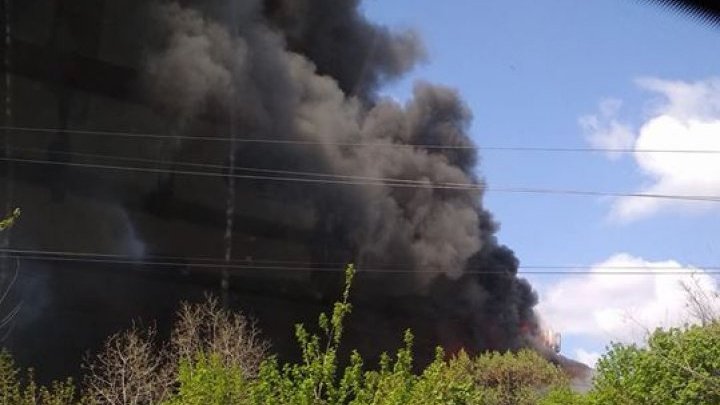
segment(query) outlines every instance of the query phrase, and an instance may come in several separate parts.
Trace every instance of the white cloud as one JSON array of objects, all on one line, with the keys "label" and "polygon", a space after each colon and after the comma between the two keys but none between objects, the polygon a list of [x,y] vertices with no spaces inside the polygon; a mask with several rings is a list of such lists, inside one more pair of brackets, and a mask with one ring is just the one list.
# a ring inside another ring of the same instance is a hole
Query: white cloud
[{"label": "white cloud", "polygon": [[641,88],[655,93],[659,96],[651,113],[663,115],[665,114],[682,119],[690,119],[717,120],[720,115],[720,78],[713,78],[692,82],[665,80],[657,78],[647,77],[636,80],[636,84]]},{"label": "white cloud", "polygon": [[[581,338],[588,338],[598,341],[642,342],[649,331],[659,327],[680,326],[691,321],[686,304],[686,294],[680,282],[697,283],[702,291],[709,293],[718,291],[718,286],[714,279],[702,270],[682,265],[674,260],[652,262],[626,254],[617,254],[598,264],[587,274],[573,276],[541,289],[538,311],[546,324],[565,335],[571,335]],[[693,275],[677,273],[693,271]],[[641,274],[626,274],[633,271]]]},{"label": "white cloud", "polygon": [[574,358],[578,361],[587,365],[592,368],[596,368],[595,367],[598,361],[602,354],[598,352],[592,351],[587,351],[581,348],[576,350]]},{"label": "white cloud", "polygon": [[[657,95],[641,125],[634,131],[629,126],[618,121],[616,117],[621,104],[615,100],[606,100],[600,104],[600,112],[596,115],[581,117],[580,123],[593,147],[620,148],[630,147],[635,149],[633,156],[639,170],[648,180],[646,185],[637,189],[638,193],[699,196],[720,196],[720,155],[709,153],[648,153],[641,150],[694,150],[705,151],[720,150],[720,78],[695,82],[669,81],[651,78],[637,80],[640,87]],[[650,216],[662,210],[674,208],[689,211],[707,210],[720,207],[717,203],[635,197],[622,197],[615,201],[611,213],[613,217],[625,221],[634,220]]]},{"label": "white cloud", "polygon": [[[620,122],[615,118],[622,105],[622,101],[615,99],[606,99],[600,102],[599,108],[600,112],[596,115],[587,115],[580,118],[579,123],[586,134],[588,141],[592,147],[602,149],[628,149],[632,148],[635,137],[630,127]],[[608,156],[614,160],[622,156],[618,153],[608,152]]]}]

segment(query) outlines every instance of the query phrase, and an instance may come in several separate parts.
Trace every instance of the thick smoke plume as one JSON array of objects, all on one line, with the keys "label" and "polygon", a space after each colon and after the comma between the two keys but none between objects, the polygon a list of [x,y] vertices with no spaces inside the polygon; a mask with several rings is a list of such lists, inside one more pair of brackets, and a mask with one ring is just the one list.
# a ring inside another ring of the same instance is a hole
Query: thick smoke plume
[{"label": "thick smoke plume", "polygon": [[[475,184],[476,150],[471,148],[441,149],[432,146],[467,147],[473,145],[466,131],[472,116],[454,90],[423,83],[416,84],[413,99],[404,105],[374,97],[379,84],[408,71],[422,54],[422,49],[413,33],[395,34],[367,22],[357,11],[357,1],[317,2],[273,1],[262,3],[245,2],[226,23],[212,17],[212,7],[201,10],[170,4],[155,10],[168,39],[166,46],[149,59],[149,79],[159,105],[174,107],[183,121],[220,108],[235,118],[238,137],[300,140],[319,143],[321,147],[265,150],[254,147],[239,149],[237,160],[241,166],[338,174],[360,178],[412,180],[427,184]],[[475,324],[476,342],[482,342],[485,326],[504,328],[498,341],[513,345],[521,323],[530,321],[534,297],[528,286],[516,278],[517,261],[509,250],[496,244],[491,216],[482,208],[480,191],[383,186],[374,184],[349,187],[320,187],[302,196],[306,185],[281,185],[273,193],[304,199],[316,233],[330,232],[333,236],[332,252],[352,252],[353,260],[371,267],[382,267],[382,263],[397,262],[417,271],[415,275],[389,284],[387,276],[377,276],[373,288],[374,293],[393,295],[421,292],[432,295],[444,290],[435,300],[448,306],[440,316],[469,315],[469,323],[491,314],[495,318]],[[444,271],[448,280],[441,281],[427,275],[427,270]],[[465,269],[489,271],[485,276],[463,275]],[[349,147],[345,144],[383,144],[371,147]],[[452,303],[458,295],[469,302]],[[427,145],[431,147],[401,147],[405,145]]]},{"label": "thick smoke plume", "polygon": [[[83,26],[58,25],[49,46],[59,52],[92,53],[102,61],[118,61],[133,72],[127,88],[100,87],[101,97],[79,88],[85,79],[72,64],[48,85],[46,114],[22,125],[59,127],[56,142],[46,146],[49,156],[64,156],[65,162],[81,158],[61,153],[101,150],[155,160],[159,173],[90,173],[83,169],[55,169],[53,207],[77,208],[93,204],[109,207],[85,222],[127,221],[111,243],[94,237],[92,231],[67,238],[68,223],[39,236],[42,220],[13,237],[14,248],[74,250],[142,255],[185,255],[189,264],[187,271],[173,269],[123,281],[139,304],[112,302],[118,317],[162,314],[171,299],[189,297],[215,285],[216,276],[193,268],[194,257],[222,258],[228,178],[193,176],[176,172],[199,169],[186,163],[221,165],[224,174],[236,175],[232,248],[233,258],[252,264],[268,260],[301,262],[318,270],[309,272],[265,270],[233,273],[230,287],[236,303],[258,317],[281,351],[291,323],[309,319],[338,292],[339,275],[325,271],[351,261],[359,266],[356,307],[350,326],[356,345],[371,355],[400,343],[400,330],[412,326],[427,358],[436,344],[471,350],[516,348],[530,343],[526,337],[537,329],[533,313],[536,297],[528,283],[517,277],[518,261],[511,250],[496,241],[497,226],[482,205],[480,180],[475,173],[479,157],[467,132],[472,115],[455,90],[426,83],[416,83],[412,99],[403,104],[378,96],[381,86],[411,70],[426,55],[416,34],[373,25],[362,14],[357,0],[228,0],[143,3],[107,0],[97,13],[110,19],[93,50],[83,49]],[[67,128],[105,128],[173,134],[176,139],[138,144],[66,134]],[[16,174],[20,204],[38,205],[29,196],[43,193],[41,175],[29,169],[27,175]],[[43,285],[47,311],[75,299],[39,275],[26,285]],[[92,17],[91,12],[76,5],[61,6],[55,17],[66,23]],[[101,291],[108,287],[80,270],[71,274]],[[236,138],[233,143],[187,137]],[[127,269],[121,266],[109,277],[120,280]],[[34,329],[31,322],[25,322],[20,337]],[[277,143],[243,142],[250,139],[273,140]],[[65,185],[58,201],[57,184]],[[473,187],[453,187],[448,184],[477,185]]]}]

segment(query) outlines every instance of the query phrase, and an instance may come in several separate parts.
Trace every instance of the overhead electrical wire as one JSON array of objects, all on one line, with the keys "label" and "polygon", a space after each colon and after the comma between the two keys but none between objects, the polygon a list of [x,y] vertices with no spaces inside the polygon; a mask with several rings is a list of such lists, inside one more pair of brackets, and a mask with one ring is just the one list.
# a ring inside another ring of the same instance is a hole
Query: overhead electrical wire
[{"label": "overhead electrical wire", "polygon": [[[327,272],[342,273],[344,264],[338,263],[303,263],[306,265],[272,265],[267,263],[279,263],[283,261],[264,260],[233,260],[230,264],[219,258],[205,258],[157,256],[149,256],[141,258],[112,254],[11,249],[0,249],[0,253],[15,260],[72,262],[167,267],[200,268],[221,270],[226,268],[237,271],[242,270],[316,272]],[[532,275],[675,275],[720,274],[720,266],[700,266],[689,268],[679,268],[675,266],[645,266],[629,265],[625,266],[555,265],[519,265],[517,274],[525,276]],[[428,266],[412,267],[408,264],[404,268],[390,267],[377,267],[382,264],[368,267],[357,265],[359,273],[406,274],[450,274],[451,272]],[[489,270],[470,267],[456,273],[463,274],[490,275],[509,274],[509,270]],[[317,264],[333,267],[321,267]]]},{"label": "overhead electrical wire", "polygon": [[[418,180],[364,176],[346,175],[325,173],[308,171],[297,171],[237,166],[233,166],[209,163],[203,163],[180,161],[163,161],[156,159],[129,157],[113,155],[76,152],[56,151],[51,152],[57,155],[61,155],[113,160],[157,165],[162,164],[174,166],[182,166],[223,170],[245,171],[261,173],[308,176],[312,176],[324,178],[350,179],[354,180],[386,182],[389,181],[401,183],[427,185],[427,182]],[[9,147],[9,151],[24,151],[36,153],[47,153],[47,150],[35,148],[13,147]],[[462,186],[467,186],[467,183],[459,183],[443,182],[434,184]],[[226,175],[224,172],[218,174]]]},{"label": "overhead electrical wire", "polygon": [[[66,256],[70,257],[138,260],[140,258],[120,254],[51,250],[41,250],[6,248],[0,248],[0,254],[4,253],[20,255]],[[345,266],[347,262],[314,261],[300,260],[284,260],[252,258],[248,259],[232,259],[231,262],[236,263],[290,264],[300,264],[306,266]],[[180,264],[184,264],[189,260],[196,262],[224,262],[224,259],[213,257],[153,255],[141,255],[146,259],[169,262],[174,261]],[[532,269],[565,269],[594,268],[598,266],[578,264],[553,264],[549,265],[522,265],[521,268]],[[642,266],[638,265],[628,266],[607,266],[601,266],[606,269],[670,269],[677,269],[677,266]],[[372,267],[399,267],[426,268],[435,266],[421,266],[405,263],[373,263]],[[720,266],[707,266],[691,265],[692,268],[713,269],[720,270]]]},{"label": "overhead electrical wire", "polygon": [[[599,153],[661,153],[684,154],[720,154],[720,149],[645,149],[623,148],[571,147],[517,146],[449,145],[423,144],[402,144],[386,142],[342,142],[289,139],[243,138],[236,138],[233,142],[255,144],[313,146],[368,147],[405,148],[414,148],[436,150],[452,150],[475,149],[479,151],[538,152],[559,152],[580,153],[584,152]],[[22,132],[51,134],[66,133],[79,135],[157,140],[165,141],[170,140],[204,141],[211,142],[231,142],[231,137],[180,135],[115,131],[90,130],[34,127],[6,126],[0,126],[0,130]]]},{"label": "overhead electrical wire", "polygon": [[[675,195],[671,194],[610,192],[586,190],[519,187],[487,187],[481,184],[461,183],[428,182],[415,180],[384,178],[367,178],[373,180],[364,180],[355,176],[344,178],[340,175],[314,173],[313,175],[328,176],[337,178],[315,178],[259,175],[253,174],[225,173],[191,170],[169,169],[114,165],[56,161],[52,160],[5,157],[0,157],[0,161],[6,161],[20,163],[50,165],[122,171],[187,175],[197,176],[260,180],[320,184],[385,186],[390,187],[459,190],[474,190],[503,193],[544,194],[609,197],[630,197],[664,199],[703,202],[720,202],[720,195]],[[281,171],[284,173],[308,176],[310,172]],[[246,168],[252,170],[271,170],[269,169],[256,169]]]},{"label": "overhead electrical wire", "polygon": [[[225,178],[230,177],[242,179],[270,180],[275,181],[309,183],[351,185],[363,185],[416,188],[472,190],[481,190],[485,189],[482,185],[476,184],[454,183],[432,183],[413,180],[395,179],[387,179],[374,181],[330,179],[322,179],[299,177],[257,175],[200,171],[125,166],[71,162],[65,162],[49,160],[0,157],[0,161],[6,161],[22,163],[52,165],[113,170],[122,171],[187,175]],[[299,172],[306,176],[306,172]]]}]

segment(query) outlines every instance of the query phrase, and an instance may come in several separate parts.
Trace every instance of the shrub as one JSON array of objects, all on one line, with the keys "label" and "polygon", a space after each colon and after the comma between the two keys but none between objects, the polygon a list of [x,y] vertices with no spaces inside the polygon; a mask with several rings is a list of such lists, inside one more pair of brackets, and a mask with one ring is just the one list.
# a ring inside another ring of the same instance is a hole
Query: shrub
[{"label": "shrub", "polygon": [[213,358],[229,368],[241,369],[245,377],[253,377],[257,372],[261,361],[265,358],[269,344],[260,337],[260,332],[255,323],[249,320],[241,313],[236,313],[223,309],[214,297],[208,296],[203,304],[191,304],[183,303],[178,313],[178,319],[172,332],[171,345],[171,353],[180,361],[192,361],[198,355],[206,359]]},{"label": "shrub", "polygon": [[133,405],[150,404],[160,402],[168,396],[174,382],[174,375],[173,364],[169,362],[166,353],[160,349],[155,341],[155,331],[151,329],[144,333],[134,327],[128,331],[111,336],[105,343],[104,350],[93,359],[86,362],[84,366],[87,372],[84,380],[85,396],[89,403],[107,405]]},{"label": "shrub", "polygon": [[338,351],[343,331],[343,320],[350,312],[352,307],[348,300],[354,272],[354,266],[348,265],[345,274],[346,279],[341,301],[335,303],[331,314],[320,313],[318,324],[324,337],[309,333],[302,324],[296,325],[295,335],[300,345],[302,363],[280,365],[275,357],[270,358],[261,364],[257,383],[254,384],[253,401],[257,404],[324,404],[345,403],[353,391],[358,389],[362,365],[362,361],[357,353],[353,354],[350,364],[342,377],[338,379]]},{"label": "shrub", "polygon": [[187,359],[181,360],[177,380],[180,386],[176,395],[164,405],[213,405],[246,404],[249,398],[248,382],[245,376],[245,371],[237,366],[227,365],[219,355],[215,354],[208,356],[198,354],[192,362]]},{"label": "shrub", "polygon": [[486,400],[488,404],[507,405],[515,405],[536,404],[549,390],[566,386],[568,382],[567,376],[556,366],[550,363],[534,351],[525,349],[515,353],[490,353],[479,356],[472,364],[470,371],[477,386],[482,387],[487,391]]},{"label": "shrub", "polygon": [[597,404],[655,404],[661,399],[662,404],[720,404],[720,323],[713,323],[706,326],[695,326],[685,329],[656,330],[648,339],[647,346],[642,348],[635,345],[612,344],[606,355],[599,360],[591,396]]},{"label": "shrub", "polygon": [[76,404],[76,397],[75,388],[73,382],[69,379],[63,382],[54,382],[48,387],[38,386],[35,382],[32,370],[29,370],[24,384],[19,378],[20,371],[15,365],[11,357],[5,350],[0,353],[0,403],[11,405],[69,405]]},{"label": "shrub", "polygon": [[[310,333],[302,324],[296,325],[295,334],[301,351],[301,362],[281,364],[276,357],[265,358],[267,346],[252,323],[242,316],[222,309],[212,297],[200,305],[183,304],[168,346],[156,343],[154,330],[140,331],[136,328],[109,338],[103,351],[86,364],[84,405],[277,405],[399,405],[406,404],[429,405],[511,405],[581,403],[585,398],[574,394],[567,389],[567,379],[561,371],[534,352],[491,353],[472,358],[462,351],[458,355],[448,359],[442,349],[438,348],[434,361],[418,375],[413,370],[413,334],[407,330],[404,336],[404,346],[393,355],[383,354],[377,367],[367,370],[360,354],[353,350],[344,368],[340,366],[339,350],[343,334],[343,322],[352,310],[349,298],[355,268],[351,264],[345,270],[345,288],[329,314],[321,313],[318,319],[319,334]],[[0,356],[0,403],[23,405],[69,405],[74,404],[75,392],[71,382],[53,384],[48,388],[35,386],[30,373],[26,386],[17,381],[18,372],[7,353]]]},{"label": "shrub", "polygon": [[578,393],[567,387],[564,387],[552,390],[543,398],[538,403],[538,405],[591,405],[593,403],[588,395]]},{"label": "shrub", "polygon": [[[182,398],[196,398],[195,394],[210,377],[216,375],[223,366],[228,373],[239,371],[243,380],[254,376],[267,350],[267,344],[260,338],[258,329],[240,313],[232,313],[220,307],[214,298],[208,297],[203,304],[182,304],[169,346],[156,343],[156,332],[152,329],[142,331],[134,327],[129,331],[111,336],[107,341],[103,350],[85,363],[86,375],[84,381],[85,400],[100,405],[139,405],[160,403],[173,397],[172,392],[179,383]],[[213,390],[222,389],[222,385],[208,387]]]},{"label": "shrub", "polygon": [[255,377],[241,368],[229,366],[216,357],[209,358],[199,351],[199,359],[188,363],[189,350],[181,362],[180,385],[179,392],[168,404],[177,405],[182,404],[219,403],[270,405],[281,404],[304,405],[392,405],[411,404],[424,405],[445,404],[449,405],[474,404],[500,405],[513,404],[536,404],[549,389],[567,387],[567,379],[561,371],[534,352],[522,351],[515,353],[481,355],[473,360],[464,352],[448,360],[441,348],[437,349],[435,360],[418,376],[413,372],[412,335],[408,330],[404,337],[405,346],[392,357],[383,353],[376,369],[366,371],[364,361],[357,352],[352,352],[345,368],[341,369],[338,353],[343,331],[343,322],[352,310],[349,297],[354,271],[353,266],[347,266],[345,287],[340,301],[334,304],[332,313],[319,315],[318,324],[321,334],[312,334],[302,325],[296,325],[296,335],[301,351],[301,362],[282,364],[273,356],[262,362]]}]

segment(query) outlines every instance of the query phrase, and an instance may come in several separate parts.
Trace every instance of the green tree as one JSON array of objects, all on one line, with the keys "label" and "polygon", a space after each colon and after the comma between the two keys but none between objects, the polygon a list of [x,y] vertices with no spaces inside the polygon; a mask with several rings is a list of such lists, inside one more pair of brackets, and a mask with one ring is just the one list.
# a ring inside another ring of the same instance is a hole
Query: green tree
[{"label": "green tree", "polygon": [[473,366],[473,360],[463,351],[453,358],[446,361],[444,352],[438,347],[435,360],[423,372],[412,390],[409,403],[414,403],[426,405],[437,404],[451,405],[472,404],[488,404],[487,392],[483,387],[479,387],[469,371]]},{"label": "green tree", "polygon": [[538,405],[592,405],[594,404],[588,395],[579,393],[573,390],[569,387],[563,387],[552,390],[538,402]]},{"label": "green tree", "polygon": [[262,363],[253,391],[253,402],[259,404],[327,404],[344,403],[352,392],[358,389],[362,366],[362,360],[358,354],[354,352],[350,363],[342,377],[338,377],[338,353],[343,331],[343,321],[350,312],[352,307],[349,301],[350,290],[355,270],[352,265],[348,265],[345,272],[345,286],[341,300],[335,303],[331,314],[321,313],[317,322],[324,336],[309,333],[303,324],[296,325],[295,335],[300,345],[302,362],[280,366],[276,358],[272,357]]},{"label": "green tree", "polygon": [[249,383],[245,378],[245,371],[239,366],[225,364],[220,356],[216,354],[208,356],[200,354],[191,362],[183,358],[179,368],[178,377],[179,389],[177,395],[165,405],[215,405],[246,404],[249,398]]},{"label": "green tree", "polygon": [[7,217],[1,220],[0,221],[0,231],[10,228],[11,228],[20,216],[21,215],[21,211],[19,208],[15,208],[10,216]]},{"label": "green tree", "polygon": [[267,351],[267,343],[262,339],[256,325],[239,313],[234,313],[223,309],[213,297],[209,296],[200,304],[182,304],[168,345],[158,341],[154,328],[143,330],[134,327],[127,331],[116,334],[107,339],[103,350],[84,362],[85,374],[83,381],[83,393],[86,400],[95,404],[112,405],[139,405],[164,403],[179,404],[208,404],[241,403],[238,390],[242,383],[255,376],[258,368]]},{"label": "green tree", "polygon": [[472,358],[463,352],[449,359],[441,349],[437,349],[435,360],[418,375],[413,369],[413,336],[408,330],[404,337],[404,346],[393,356],[384,353],[376,367],[367,371],[359,353],[353,351],[345,368],[341,369],[338,355],[343,333],[343,321],[352,309],[349,298],[354,271],[352,265],[346,268],[346,281],[341,300],[335,303],[331,314],[320,314],[318,324],[321,334],[312,334],[302,325],[296,325],[296,337],[300,346],[301,362],[281,364],[275,356],[262,361],[257,374],[249,374],[240,367],[233,368],[218,357],[207,357],[204,351],[195,350],[196,356],[191,362],[188,355],[182,356],[178,381],[180,390],[166,405],[220,404],[359,405],[401,405],[406,404],[429,405],[441,404],[446,405],[534,405],[553,388],[567,388],[567,379],[561,370],[534,352],[525,350],[517,353],[491,353]]},{"label": "green tree", "polygon": [[54,382],[48,387],[38,386],[35,382],[32,370],[29,370],[26,377],[21,382],[20,375],[20,371],[16,366],[12,358],[5,350],[0,353],[0,404],[17,405],[70,405],[77,404],[74,383],[70,380],[59,382]]},{"label": "green tree", "polygon": [[646,348],[635,345],[612,344],[607,354],[599,361],[593,388],[590,395],[595,404],[631,404],[635,405],[652,404],[675,405],[698,404],[720,404],[720,322],[704,326],[694,326],[687,328],[674,328],[667,330],[657,330],[649,337]]},{"label": "green tree", "polygon": [[550,390],[567,386],[569,381],[563,371],[540,356],[537,352],[529,350],[522,350],[516,353],[490,353],[480,356],[473,362],[471,372],[477,386],[482,387],[487,391],[486,398],[487,404],[508,405],[529,405],[536,404]]},{"label": "green tree", "polygon": [[[6,285],[2,285],[0,288],[0,305],[4,304],[9,292],[12,288],[18,274],[18,267],[15,266],[14,271],[14,275],[10,277]],[[21,212],[19,208],[15,208],[10,216],[0,220],[0,231],[6,230],[12,227],[21,215]],[[6,328],[14,318],[20,308],[20,304],[16,305],[5,314],[0,321],[0,329]],[[4,274],[0,274],[0,284],[4,284],[5,278],[8,277]],[[3,264],[2,268],[5,269]]]}]

